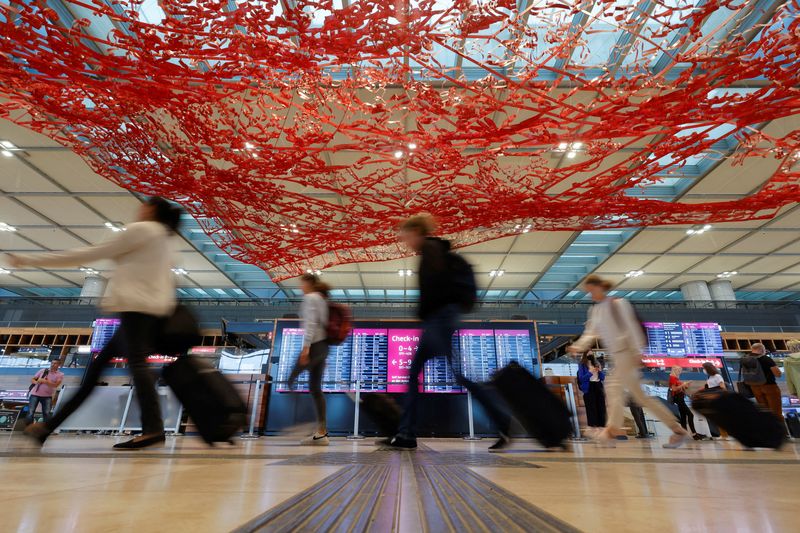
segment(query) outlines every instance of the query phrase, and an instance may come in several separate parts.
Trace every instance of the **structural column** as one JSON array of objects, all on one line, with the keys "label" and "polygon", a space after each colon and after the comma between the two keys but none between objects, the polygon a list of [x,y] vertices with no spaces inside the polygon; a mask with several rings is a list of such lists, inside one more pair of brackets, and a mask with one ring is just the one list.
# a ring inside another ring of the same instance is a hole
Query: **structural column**
[{"label": "structural column", "polygon": [[697,302],[699,307],[700,306],[710,305],[711,300],[712,300],[708,285],[704,280],[696,280],[684,283],[679,286],[684,300],[690,302]]},{"label": "structural column", "polygon": [[724,279],[718,279],[708,283],[708,287],[712,298],[717,303],[717,307],[735,307],[736,296],[730,280]]},{"label": "structural column", "polygon": [[99,298],[103,296],[107,283],[107,279],[98,275],[87,275],[84,280],[84,283],[81,289],[80,297],[87,298]]}]

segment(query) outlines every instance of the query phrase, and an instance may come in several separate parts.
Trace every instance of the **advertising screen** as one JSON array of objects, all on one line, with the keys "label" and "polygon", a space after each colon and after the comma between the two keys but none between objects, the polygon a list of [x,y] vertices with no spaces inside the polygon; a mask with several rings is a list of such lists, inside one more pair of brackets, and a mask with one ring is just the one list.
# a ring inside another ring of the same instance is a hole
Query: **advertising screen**
[{"label": "advertising screen", "polygon": [[[330,348],[323,380],[323,390],[330,392],[353,392],[357,384],[363,392],[405,393],[407,389],[410,366],[420,341],[421,331],[416,323],[405,323],[372,321],[368,323],[357,323],[345,343]],[[420,391],[431,393],[465,393],[457,383],[456,372],[463,373],[468,379],[478,382],[488,381],[497,369],[515,361],[537,376],[538,360],[535,353],[536,344],[532,339],[532,325],[526,330],[524,324],[511,325],[507,328],[495,323],[481,323],[471,327],[466,323],[466,327],[455,332],[452,339],[453,353],[453,369],[445,357],[437,356],[426,362],[419,377]],[[275,344],[278,358],[276,381],[276,392],[290,392],[287,381],[302,347],[303,331],[294,321],[291,326],[279,326]],[[308,391],[308,372],[303,372],[291,391]]]}]

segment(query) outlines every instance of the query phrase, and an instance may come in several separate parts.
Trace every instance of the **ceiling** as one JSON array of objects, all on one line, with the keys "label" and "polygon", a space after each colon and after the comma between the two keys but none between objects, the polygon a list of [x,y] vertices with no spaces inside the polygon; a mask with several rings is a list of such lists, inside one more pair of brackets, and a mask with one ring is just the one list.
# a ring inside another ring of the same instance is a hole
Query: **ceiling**
[{"label": "ceiling", "polygon": [[[617,294],[640,300],[681,299],[680,284],[695,280],[711,281],[724,272],[737,272],[729,278],[740,300],[800,300],[800,205],[794,204],[784,208],[774,219],[716,224],[701,233],[686,234],[703,226],[674,226],[574,232],[520,231],[515,235],[464,248],[460,250],[475,267],[483,297],[488,300],[582,299],[585,295],[577,288],[588,273],[598,273],[618,283]],[[0,140],[11,142],[17,149],[0,158],[0,221],[16,231],[0,231],[0,251],[17,252],[52,250],[94,244],[114,233],[106,224],[119,225],[130,221],[140,200],[137,196],[96,174],[81,158],[51,140],[4,120],[0,122]],[[737,199],[753,194],[775,172],[778,162],[765,158],[750,158],[738,166],[730,157],[738,147],[737,129],[732,125],[712,133],[717,141],[712,150],[680,166],[680,172],[665,174],[660,182],[627,191],[632,196],[684,202],[709,202]],[[202,231],[200,222],[187,216],[180,238],[175,240],[176,266],[187,272],[176,276],[182,296],[198,298],[293,298],[300,295],[296,278],[275,284],[260,268],[233,260]],[[355,299],[398,300],[414,298],[416,261],[409,259],[342,265],[324,270],[323,277],[337,289],[333,296]],[[22,269],[0,274],[0,296],[77,296],[86,273],[76,269]],[[764,14],[785,2],[757,2],[732,22],[726,9],[720,9],[708,18],[702,36],[710,40],[738,37],[751,39],[757,36],[756,26]],[[609,65],[625,65],[631,59],[619,56],[618,41],[626,37],[588,27],[576,17],[576,31],[587,31],[587,53],[575,55],[568,66],[600,70]],[[796,116],[751,126],[777,138],[800,127],[800,117]],[[141,5],[142,18],[155,23],[160,15],[156,0],[145,0]],[[357,154],[342,153],[334,163],[345,165],[357,159]],[[665,65],[664,58],[654,58],[652,72],[659,72]],[[85,265],[105,274],[110,264]],[[564,156],[555,153],[553,164],[562,165]],[[739,87],[726,90],[745,93],[752,88]],[[509,161],[526,158],[523,153],[508,157]],[[676,65],[668,75],[675,76],[683,67]],[[629,54],[635,54],[635,47],[622,47]],[[753,86],[763,85],[765,80],[753,79]],[[625,277],[633,271],[643,271],[639,276]],[[412,276],[399,275],[409,269]],[[538,2],[526,0],[526,7]]]}]

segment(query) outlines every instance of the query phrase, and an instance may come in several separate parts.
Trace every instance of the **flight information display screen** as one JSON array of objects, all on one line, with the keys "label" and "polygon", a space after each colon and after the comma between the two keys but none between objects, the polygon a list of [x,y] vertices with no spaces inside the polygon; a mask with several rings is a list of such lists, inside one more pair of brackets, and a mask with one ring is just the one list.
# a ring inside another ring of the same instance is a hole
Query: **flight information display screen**
[{"label": "flight information display screen", "polygon": [[723,345],[720,332],[720,326],[716,323],[658,323],[648,322],[644,323],[647,333],[648,343],[645,353],[649,355],[655,355],[675,357],[698,355],[718,355],[723,353]]},{"label": "flight information display screen", "polygon": [[91,347],[91,352],[95,354],[99,353],[108,342],[119,327],[120,323],[120,319],[112,318],[99,318],[94,321],[92,334],[90,343]]},{"label": "flight information display screen", "polygon": [[[363,392],[405,393],[408,387],[410,367],[419,345],[422,332],[416,324],[372,322],[363,326],[357,323],[345,343],[330,348],[323,380],[323,390],[329,392],[353,392],[358,385]],[[506,327],[495,323],[479,323],[472,327],[468,322],[464,328],[455,332],[452,339],[453,355],[452,366],[444,356],[437,356],[426,362],[419,376],[419,392],[438,393],[465,393],[464,389],[457,384],[456,373],[462,373],[468,379],[478,382],[488,381],[496,370],[516,361],[536,376],[538,365],[532,324],[512,324]],[[289,388],[287,382],[302,347],[303,330],[296,326],[282,327],[279,321],[276,339],[277,365],[276,392],[308,391],[308,372],[301,373],[293,387]]]}]

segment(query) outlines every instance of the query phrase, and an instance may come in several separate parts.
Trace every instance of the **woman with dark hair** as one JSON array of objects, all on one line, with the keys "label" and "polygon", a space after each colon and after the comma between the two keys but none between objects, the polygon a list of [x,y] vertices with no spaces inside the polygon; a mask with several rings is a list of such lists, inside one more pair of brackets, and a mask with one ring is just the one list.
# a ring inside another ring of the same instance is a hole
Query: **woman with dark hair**
[{"label": "woman with dark hair", "polygon": [[329,349],[327,341],[328,307],[327,299],[330,287],[313,274],[304,274],[301,278],[301,287],[304,295],[300,310],[304,333],[303,346],[296,363],[288,379],[290,389],[298,377],[305,370],[309,370],[309,389],[314,401],[317,420],[317,429],[315,433],[301,441],[301,445],[317,445],[328,446],[329,442],[326,420],[326,404],[322,389],[322,380]]},{"label": "woman with dark hair", "polygon": [[[705,385],[705,390],[727,390],[727,387],[723,378],[716,366],[711,362],[705,362],[702,366],[707,378]],[[722,438],[727,439],[727,433],[723,430],[714,424],[711,420],[707,419],[707,423],[709,427],[709,432],[712,438]]]},{"label": "woman with dark hair", "polygon": [[94,246],[59,252],[10,255],[11,267],[64,267],[84,265],[101,260],[112,260],[115,265],[100,305],[104,311],[118,314],[121,322],[119,328],[97,357],[88,366],[85,377],[78,391],[45,423],[32,424],[24,431],[41,443],[88,398],[105,368],[113,357],[126,356],[141,410],[142,434],[128,441],[116,444],[115,448],[140,448],[164,442],[164,428],[153,374],[148,367],[146,359],[153,351],[162,320],[173,312],[176,304],[173,260],[169,239],[177,230],[180,222],[181,209],[161,198],[153,197],[140,206],[136,222],[128,225],[106,242]]},{"label": "woman with dark hair", "polygon": [[583,354],[580,361],[577,375],[578,383],[583,395],[587,418],[588,426],[594,430],[605,427],[606,421],[606,404],[604,387],[603,382],[605,378],[604,372],[592,353],[590,351]]}]

